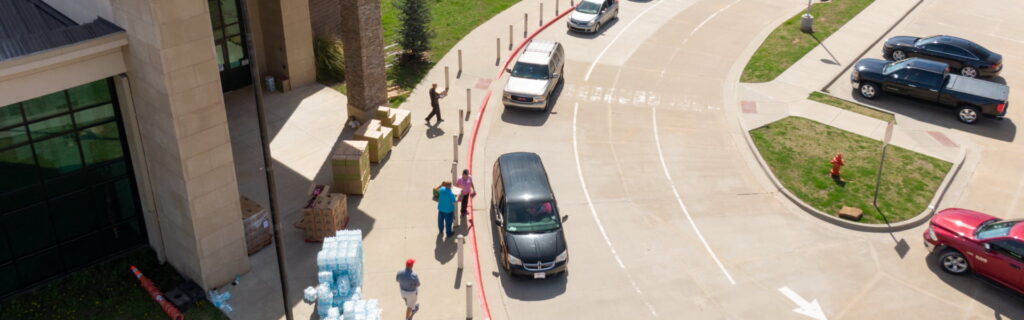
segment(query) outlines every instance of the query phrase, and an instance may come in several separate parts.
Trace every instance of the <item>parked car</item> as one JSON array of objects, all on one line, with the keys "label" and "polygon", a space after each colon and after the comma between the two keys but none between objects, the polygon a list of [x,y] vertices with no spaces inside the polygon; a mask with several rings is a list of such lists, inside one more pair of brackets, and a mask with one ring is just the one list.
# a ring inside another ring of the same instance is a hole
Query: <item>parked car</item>
[{"label": "parked car", "polygon": [[619,11],[618,2],[615,0],[583,0],[574,10],[570,15],[567,24],[569,30],[581,32],[594,33],[599,32],[602,26],[613,19],[617,19]]},{"label": "parked car", "polygon": [[934,252],[939,252],[938,262],[943,270],[951,274],[962,275],[972,271],[996,281],[1024,295],[1024,230],[1024,223],[1019,220],[1005,221],[984,213],[965,209],[953,208],[940,211],[931,219],[929,228],[923,234],[926,248]]},{"label": "parked car", "polygon": [[972,78],[982,76],[995,76],[1003,69],[1002,56],[987,49],[973,42],[952,36],[939,35],[925,38],[921,38],[906,36],[898,36],[888,39],[883,46],[883,53],[886,58],[897,61],[913,57],[918,57],[946,63],[954,70],[959,70],[960,75]]},{"label": "parked car", "polygon": [[539,156],[535,153],[518,152],[501,155],[495,163],[493,172],[491,206],[499,236],[501,249],[501,266],[514,275],[523,275],[541,279],[565,271],[568,259],[568,252],[562,225],[562,219],[544,167]]},{"label": "parked car", "polygon": [[562,79],[564,68],[564,48],[559,42],[534,40],[528,44],[511,69],[507,70],[510,75],[505,87],[502,101],[506,107],[514,107],[538,109],[540,111],[546,110],[547,104],[551,94]]},{"label": "parked car", "polygon": [[863,98],[873,99],[883,92],[888,92],[956,108],[959,121],[970,124],[974,123],[983,115],[1001,117],[1005,116],[1008,106],[1009,87],[1001,84],[969,78],[949,73],[949,67],[945,63],[916,58],[912,58],[893,62],[876,59],[863,59],[857,62],[851,73],[851,83]]}]

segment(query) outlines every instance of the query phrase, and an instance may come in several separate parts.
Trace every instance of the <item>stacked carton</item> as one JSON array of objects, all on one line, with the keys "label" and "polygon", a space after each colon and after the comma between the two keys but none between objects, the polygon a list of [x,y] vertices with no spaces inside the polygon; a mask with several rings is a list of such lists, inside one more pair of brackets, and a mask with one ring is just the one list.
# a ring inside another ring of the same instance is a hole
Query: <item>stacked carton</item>
[{"label": "stacked carton", "polygon": [[375,299],[363,299],[361,289],[363,281],[363,257],[362,234],[360,230],[340,230],[333,236],[324,238],[322,248],[316,257],[318,285],[314,287],[307,287],[304,291],[304,300],[308,303],[316,303],[316,310],[321,319],[328,320],[381,320],[379,301]]},{"label": "stacked carton", "polygon": [[344,229],[348,222],[347,207],[347,198],[345,194],[337,193],[329,193],[323,192],[314,200],[303,209],[303,219],[296,225],[305,230],[306,241],[311,241],[320,242],[326,237],[332,236],[339,230]]},{"label": "stacked carton", "polygon": [[343,140],[336,145],[331,155],[331,163],[334,186],[333,186],[336,191],[347,194],[351,194],[362,195],[365,191],[370,178],[369,154],[368,150],[369,141],[347,140]]},{"label": "stacked carton", "polygon": [[258,203],[242,195],[240,202],[242,212],[244,229],[245,236],[248,254],[250,255],[258,251],[272,242],[272,231],[269,213]]},{"label": "stacked carton", "polygon": [[377,108],[376,117],[377,119],[381,120],[383,126],[393,129],[394,139],[401,139],[408,131],[411,125],[411,111],[382,106]]},{"label": "stacked carton", "polygon": [[371,162],[378,163],[390,152],[393,142],[393,130],[387,127],[383,127],[380,120],[374,119],[360,126],[354,134],[354,138],[358,140],[363,140],[368,142],[369,159]]}]

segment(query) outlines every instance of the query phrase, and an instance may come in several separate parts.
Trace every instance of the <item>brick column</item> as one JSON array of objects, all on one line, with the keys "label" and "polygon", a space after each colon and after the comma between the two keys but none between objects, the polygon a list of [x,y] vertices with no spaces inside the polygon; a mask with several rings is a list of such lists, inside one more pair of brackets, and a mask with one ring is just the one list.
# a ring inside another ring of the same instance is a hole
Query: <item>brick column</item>
[{"label": "brick column", "polygon": [[344,47],[344,52],[348,98],[348,111],[350,116],[354,116],[361,120],[365,120],[374,116],[372,110],[381,105],[387,105],[387,90],[380,6],[380,0],[340,0],[341,27],[342,31],[341,37]]}]

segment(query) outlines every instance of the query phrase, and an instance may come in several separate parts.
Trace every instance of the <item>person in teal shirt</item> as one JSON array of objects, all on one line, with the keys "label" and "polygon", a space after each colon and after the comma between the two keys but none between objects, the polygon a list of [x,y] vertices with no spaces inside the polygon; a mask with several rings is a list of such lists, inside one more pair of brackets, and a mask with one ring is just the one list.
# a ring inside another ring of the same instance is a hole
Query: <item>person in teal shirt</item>
[{"label": "person in teal shirt", "polygon": [[456,200],[456,196],[452,191],[450,182],[446,182],[439,188],[438,203],[438,223],[439,235],[443,233],[450,238],[453,234],[452,226]]}]

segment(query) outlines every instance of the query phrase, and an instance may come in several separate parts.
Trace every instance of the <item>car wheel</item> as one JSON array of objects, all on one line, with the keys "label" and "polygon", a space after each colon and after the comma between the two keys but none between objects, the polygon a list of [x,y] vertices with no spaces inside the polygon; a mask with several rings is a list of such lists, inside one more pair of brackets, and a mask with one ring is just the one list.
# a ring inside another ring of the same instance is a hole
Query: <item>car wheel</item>
[{"label": "car wheel", "polygon": [[969,272],[970,268],[966,257],[958,251],[950,249],[942,253],[939,257],[939,262],[944,271],[951,274],[958,275],[963,275]]},{"label": "car wheel", "polygon": [[907,57],[905,52],[901,50],[894,50],[891,55],[891,56],[893,60],[898,61],[905,59]]},{"label": "car wheel", "polygon": [[602,25],[599,21],[596,25],[595,32],[595,33],[599,33],[601,31]]},{"label": "car wheel", "polygon": [[966,105],[958,108],[957,115],[959,120],[967,124],[972,124],[978,121],[980,115],[980,111],[977,107]]},{"label": "car wheel", "polygon": [[973,67],[969,66],[964,66],[961,70],[961,75],[967,77],[971,78],[975,78],[979,75],[978,74],[977,70]]},{"label": "car wheel", "polygon": [[618,17],[619,11],[617,8],[614,14],[613,19],[616,19],[617,21]]},{"label": "car wheel", "polygon": [[874,83],[868,82],[864,82],[860,84],[859,92],[861,96],[867,99],[874,99],[878,94],[878,87]]}]

